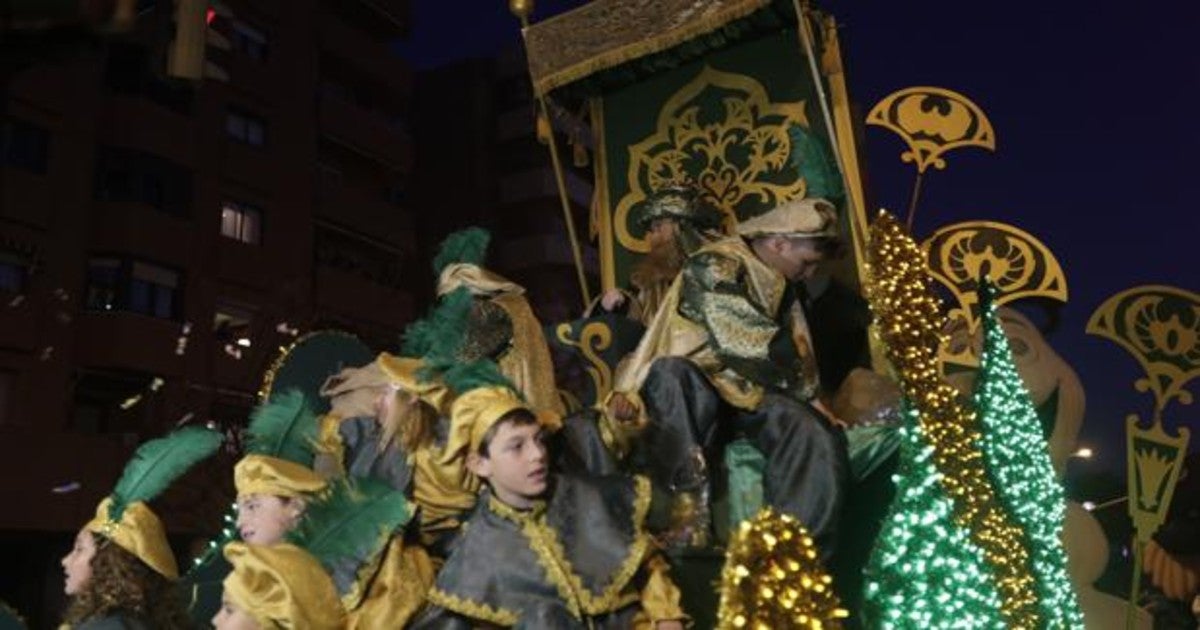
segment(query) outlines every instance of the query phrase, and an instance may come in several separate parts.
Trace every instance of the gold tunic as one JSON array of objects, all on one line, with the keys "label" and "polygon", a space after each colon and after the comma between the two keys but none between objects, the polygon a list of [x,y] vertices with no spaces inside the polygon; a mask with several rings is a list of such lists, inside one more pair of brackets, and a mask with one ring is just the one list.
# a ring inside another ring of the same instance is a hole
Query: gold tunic
[{"label": "gold tunic", "polygon": [[[789,287],[786,278],[760,260],[741,237],[728,237],[706,245],[691,255],[670,289],[637,349],[616,377],[614,389],[635,401],[652,362],[659,357],[674,356],[685,357],[700,367],[719,394],[733,406],[748,410],[758,407],[765,388],[783,391],[801,400],[811,399],[818,390],[819,382],[806,319],[798,299],[783,305]],[[790,345],[782,356],[778,350],[785,345]]]}]

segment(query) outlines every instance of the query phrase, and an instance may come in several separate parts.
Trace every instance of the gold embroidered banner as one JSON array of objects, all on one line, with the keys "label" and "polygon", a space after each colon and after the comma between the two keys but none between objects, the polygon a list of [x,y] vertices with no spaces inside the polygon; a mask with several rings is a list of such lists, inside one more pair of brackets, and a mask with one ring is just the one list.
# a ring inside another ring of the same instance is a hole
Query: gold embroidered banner
[{"label": "gold embroidered banner", "polygon": [[823,122],[819,91],[812,79],[795,30],[785,29],[703,55],[593,99],[592,122],[597,137],[596,150],[597,189],[592,228],[600,240],[603,282],[606,288],[622,285],[634,260],[648,248],[636,221],[636,207],[653,191],[668,184],[691,183],[722,211],[726,228],[770,209],[782,201],[807,196],[826,197],[838,204],[845,236],[852,235],[842,179]]}]

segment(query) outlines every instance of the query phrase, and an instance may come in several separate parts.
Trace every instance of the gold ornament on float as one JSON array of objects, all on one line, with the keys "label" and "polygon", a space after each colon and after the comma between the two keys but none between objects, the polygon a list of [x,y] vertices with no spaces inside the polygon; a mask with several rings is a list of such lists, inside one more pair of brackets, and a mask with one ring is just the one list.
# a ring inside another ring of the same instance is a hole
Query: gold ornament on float
[{"label": "gold ornament on float", "polygon": [[1134,388],[1140,392],[1151,392],[1155,399],[1149,427],[1141,428],[1138,413],[1126,417],[1127,447],[1127,507],[1135,528],[1134,541],[1133,584],[1128,605],[1127,628],[1131,621],[1139,596],[1145,545],[1166,519],[1190,438],[1190,429],[1180,426],[1176,435],[1169,435],[1163,425],[1163,411],[1174,399],[1187,406],[1193,402],[1193,395],[1185,386],[1200,373],[1200,295],[1183,289],[1162,285],[1146,285],[1129,289],[1110,297],[1092,315],[1087,326],[1087,332],[1116,342],[1132,354],[1145,371],[1145,376],[1134,381]]},{"label": "gold ornament on float", "polygon": [[612,370],[599,354],[610,347],[613,337],[612,331],[605,322],[588,322],[581,330],[577,340],[571,338],[572,327],[570,323],[559,324],[556,328],[556,336],[561,343],[579,349],[581,354],[587,362],[586,369],[594,384],[597,400],[603,400],[612,387]]},{"label": "gold ornament on float", "polygon": [[938,230],[921,244],[927,258],[930,274],[951,293],[957,305],[948,312],[949,334],[940,351],[942,361],[965,366],[977,366],[979,360],[976,340],[980,320],[977,299],[978,279],[987,274],[996,290],[996,305],[1000,306],[1027,297],[1042,297],[1066,303],[1068,297],[1067,284],[1062,267],[1048,247],[1034,236],[1014,226],[993,221],[969,221],[946,226]]},{"label": "gold ornament on float", "polygon": [[1134,385],[1139,392],[1151,391],[1155,397],[1155,422],[1161,421],[1161,412],[1174,398],[1183,404],[1192,404],[1192,393],[1185,389],[1186,384],[1200,373],[1200,295],[1178,288],[1160,285],[1146,285],[1127,290],[1111,297],[1093,314],[1087,326],[1087,332],[1116,342],[1132,354],[1145,370],[1146,377],[1137,380]]},{"label": "gold ornament on float", "polygon": [[947,89],[934,87],[909,87],[890,94],[873,107],[867,117],[867,124],[885,127],[900,136],[910,148],[900,156],[903,162],[915,164],[922,174],[931,166],[939,171],[947,166],[943,154],[955,148],[973,146],[995,151],[995,135],[991,124],[981,108],[965,96]]},{"label": "gold ornament on float", "polygon": [[527,21],[534,8],[534,0],[509,0],[508,5],[510,12],[521,20],[523,24]]},{"label": "gold ornament on float", "polygon": [[885,127],[900,136],[909,147],[900,157],[903,162],[916,164],[917,172],[910,200],[906,225],[911,230],[920,193],[923,175],[930,166],[940,171],[947,165],[942,155],[953,149],[970,146],[995,151],[995,135],[991,124],[981,108],[965,96],[943,88],[922,86],[902,89],[887,96],[873,107],[866,119],[867,124]]}]

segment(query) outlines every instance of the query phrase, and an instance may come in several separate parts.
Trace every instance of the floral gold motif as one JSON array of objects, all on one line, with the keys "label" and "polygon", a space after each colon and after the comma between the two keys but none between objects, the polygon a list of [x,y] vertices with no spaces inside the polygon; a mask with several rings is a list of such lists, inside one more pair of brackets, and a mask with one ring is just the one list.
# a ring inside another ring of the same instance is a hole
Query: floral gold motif
[{"label": "floral gold motif", "polygon": [[[722,72],[706,66],[697,76],[668,99],[660,109],[655,132],[629,148],[630,157],[627,178],[631,190],[621,198],[613,214],[618,243],[632,251],[645,253],[649,248],[643,237],[630,232],[630,211],[654,190],[668,184],[693,183],[724,213],[727,227],[732,227],[738,220],[781,201],[803,196],[806,189],[805,181],[790,163],[793,148],[789,131],[796,126],[808,128],[804,101],[772,102],[762,84],[747,75]],[[718,96],[719,108],[703,98],[713,94]]]},{"label": "floral gold motif", "polygon": [[978,345],[975,341],[979,326],[977,287],[979,279],[986,274],[997,290],[996,303],[1002,305],[1027,297],[1043,297],[1063,302],[1068,298],[1067,283],[1061,265],[1046,245],[1029,233],[1008,224],[988,221],[971,221],[949,225],[938,230],[923,243],[931,275],[951,293],[957,305],[950,310],[951,334],[940,350],[942,361],[971,367],[978,364]]},{"label": "floral gold motif", "polygon": [[919,173],[923,173],[931,166],[938,170],[944,169],[946,165],[943,154],[955,148],[973,146],[995,151],[995,137],[992,125],[980,107],[961,94],[939,87],[909,87],[890,94],[877,103],[867,116],[867,124],[885,127],[900,136],[908,146],[908,150],[901,154],[901,161],[915,163]]}]

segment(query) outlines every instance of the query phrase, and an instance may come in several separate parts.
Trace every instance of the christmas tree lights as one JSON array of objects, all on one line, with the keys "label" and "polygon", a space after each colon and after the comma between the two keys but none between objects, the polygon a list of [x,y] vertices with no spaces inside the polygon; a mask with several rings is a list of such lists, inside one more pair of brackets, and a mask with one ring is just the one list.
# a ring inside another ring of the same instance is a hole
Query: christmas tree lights
[{"label": "christmas tree lights", "polygon": [[[971,542],[980,549],[991,573],[1006,625],[1010,627],[1032,628],[1041,626],[1037,592],[1023,530],[1005,510],[993,488],[980,447],[980,424],[974,413],[958,399],[958,394],[941,375],[937,354],[944,322],[940,302],[931,291],[923,252],[892,216],[882,212],[872,226],[868,262],[869,273],[867,295],[889,358],[898,375],[902,391],[919,418],[919,433],[914,436],[930,448],[929,459],[934,471],[927,479],[936,479],[950,502],[954,523],[968,533]],[[930,608],[945,604],[941,596],[931,593],[928,585],[912,587],[932,598],[909,599],[915,591],[890,592],[897,584],[896,580],[881,580],[869,596],[888,602],[887,606]],[[904,547],[896,558],[904,557],[915,566],[922,560],[921,547]],[[918,511],[904,518],[930,518]]]},{"label": "christmas tree lights", "polygon": [[1065,511],[1064,493],[1056,478],[1037,412],[1018,374],[1007,338],[999,321],[993,287],[985,281],[980,287],[980,301],[984,342],[974,396],[974,404],[984,429],[981,447],[998,495],[1008,512],[1024,530],[1037,592],[1043,628],[1083,627],[1082,615],[1066,569],[1066,558],[1060,537]]},{"label": "christmas tree lights", "polygon": [[994,585],[994,577],[981,549],[972,542],[970,533],[955,522],[953,503],[946,495],[932,459],[933,448],[921,433],[916,412],[906,403],[904,411],[906,423],[901,432],[900,462],[895,476],[896,496],[881,530],[865,573],[867,580],[863,614],[865,627],[887,629],[910,628],[1006,628],[1000,597]]}]

